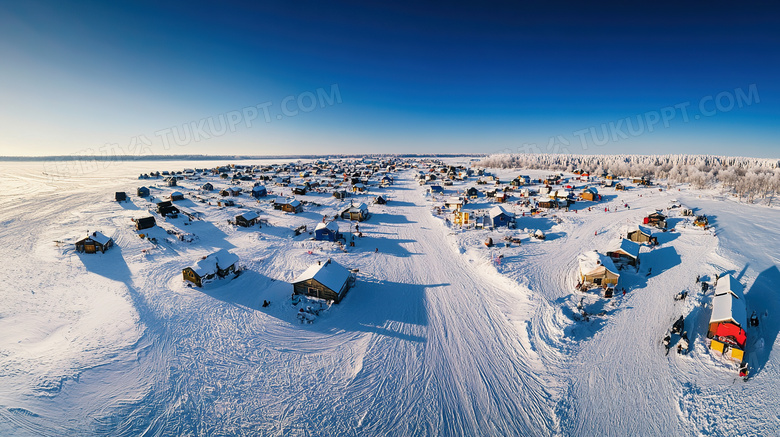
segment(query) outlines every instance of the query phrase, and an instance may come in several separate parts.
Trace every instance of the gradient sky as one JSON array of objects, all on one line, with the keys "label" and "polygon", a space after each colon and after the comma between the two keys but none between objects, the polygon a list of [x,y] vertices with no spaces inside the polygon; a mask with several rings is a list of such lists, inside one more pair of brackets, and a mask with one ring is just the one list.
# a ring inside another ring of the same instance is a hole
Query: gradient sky
[{"label": "gradient sky", "polygon": [[[777,158],[780,109],[780,11],[772,6],[742,2],[707,2],[693,7],[661,2],[630,2],[596,7],[583,2],[486,3],[482,2],[386,4],[367,2],[333,3],[324,2],[168,3],[163,7],[151,1],[77,2],[33,0],[0,5],[0,155],[52,155],[127,150],[134,139],[147,138],[151,143],[143,153],[160,154],[476,153],[503,151],[561,151],[575,153],[706,153]],[[281,111],[281,101],[291,95],[291,111],[321,89],[330,93],[335,83],[341,100],[292,115]],[[242,115],[235,130],[205,138],[187,137],[193,122],[211,121],[218,129],[230,113]],[[270,123],[259,117],[247,128],[243,108],[269,103]],[[674,104],[674,118],[648,127],[659,113],[669,115]],[[741,107],[735,104],[740,92],[749,97]],[[626,119],[633,120],[633,133],[627,132]],[[174,127],[181,141],[171,141]]]}]

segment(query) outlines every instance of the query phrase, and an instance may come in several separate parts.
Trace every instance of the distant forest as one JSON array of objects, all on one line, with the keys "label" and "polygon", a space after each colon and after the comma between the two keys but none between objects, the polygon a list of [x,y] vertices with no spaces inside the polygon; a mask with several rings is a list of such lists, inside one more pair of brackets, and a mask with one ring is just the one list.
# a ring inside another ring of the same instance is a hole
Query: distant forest
[{"label": "distant forest", "polygon": [[734,157],[703,155],[570,155],[548,154],[499,154],[490,156],[475,164],[487,168],[511,168],[540,169],[571,172],[580,169],[599,176],[605,173],[620,177],[632,177],[649,176],[657,180],[663,180],[673,183],[688,183],[696,189],[718,188],[750,203],[761,202],[771,206],[773,200],[780,191],[780,160],[742,157]]}]

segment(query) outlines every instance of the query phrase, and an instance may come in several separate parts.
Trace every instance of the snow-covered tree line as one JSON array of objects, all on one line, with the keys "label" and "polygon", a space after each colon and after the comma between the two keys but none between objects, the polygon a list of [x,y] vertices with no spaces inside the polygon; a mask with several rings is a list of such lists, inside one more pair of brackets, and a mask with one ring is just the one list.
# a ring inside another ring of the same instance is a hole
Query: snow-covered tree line
[{"label": "snow-covered tree line", "polygon": [[595,175],[609,173],[621,177],[649,176],[656,180],[664,180],[674,183],[688,183],[695,188],[719,187],[723,192],[727,192],[751,203],[762,201],[770,205],[780,190],[780,160],[742,157],[734,157],[703,155],[572,155],[550,154],[498,154],[487,157],[474,165],[489,168],[521,168],[571,172],[580,169]]}]

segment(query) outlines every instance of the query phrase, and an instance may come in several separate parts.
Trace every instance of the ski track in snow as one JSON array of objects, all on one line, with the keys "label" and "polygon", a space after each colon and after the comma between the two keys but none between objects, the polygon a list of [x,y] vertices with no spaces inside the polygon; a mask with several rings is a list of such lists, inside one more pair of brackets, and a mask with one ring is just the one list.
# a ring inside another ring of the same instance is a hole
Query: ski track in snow
[{"label": "ski track in snow", "polygon": [[[214,212],[221,219],[184,226],[177,222],[158,224],[199,236],[192,245],[170,240],[163,230],[150,231],[162,242],[155,248],[132,231],[128,220],[146,209],[146,202],[131,195],[132,204],[110,203],[113,192],[145,184],[130,177],[154,167],[185,168],[193,163],[127,163],[120,177],[98,175],[54,181],[40,175],[38,165],[7,164],[0,201],[0,239],[6,248],[1,283],[14,285],[0,291],[4,305],[0,317],[0,435],[685,435],[778,434],[780,411],[774,400],[780,391],[774,348],[780,325],[771,319],[780,303],[767,298],[776,295],[780,214],[776,210],[722,200],[713,192],[627,192],[607,201],[611,207],[629,201],[631,210],[557,213],[559,219],[521,218],[519,226],[544,228],[550,238],[542,243],[525,239],[521,248],[505,249],[503,265],[497,266],[482,242],[491,231],[455,232],[434,215],[424,193],[408,172],[399,174],[387,207],[372,206],[373,218],[360,226],[366,236],[348,254],[302,236],[291,239],[287,228],[317,221],[322,215],[308,211],[283,224],[277,216],[260,230],[238,230],[224,224],[234,209]],[[673,197],[710,215],[717,235],[685,227],[663,235],[658,248],[643,248],[639,272],[623,272],[620,285],[629,292],[608,301],[574,291],[577,254],[605,247],[626,224],[637,223],[649,209],[665,207]],[[747,383],[735,379],[734,367],[711,355],[702,342],[711,295],[701,295],[693,282],[696,274],[711,275],[715,272],[732,272],[746,285],[748,308],[769,311],[760,328],[748,331],[755,374]],[[360,270],[356,288],[311,325],[300,325],[289,302],[290,280],[315,260],[326,256]],[[180,269],[216,248],[231,248],[248,268],[239,278],[198,290],[182,285]],[[89,230],[106,230],[118,244],[104,255],[77,255],[69,244],[52,243]],[[692,342],[689,355],[665,354],[660,339],[673,320],[684,314]],[[584,296],[587,307],[605,310],[587,322],[577,319],[573,305]],[[685,302],[675,302],[671,297],[684,288],[692,291]]]}]

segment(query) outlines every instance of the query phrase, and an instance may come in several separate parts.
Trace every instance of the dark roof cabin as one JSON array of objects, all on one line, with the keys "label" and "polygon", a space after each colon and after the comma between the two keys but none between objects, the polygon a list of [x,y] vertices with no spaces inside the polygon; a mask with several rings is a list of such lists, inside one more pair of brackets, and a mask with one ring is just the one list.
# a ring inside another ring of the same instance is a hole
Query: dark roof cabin
[{"label": "dark roof cabin", "polygon": [[301,295],[324,299],[333,301],[337,303],[341,301],[348,290],[355,282],[354,276],[344,267],[329,259],[325,262],[319,262],[311,266],[293,281],[293,293],[297,295]]},{"label": "dark roof cabin", "polygon": [[76,242],[75,245],[76,251],[80,253],[95,253],[99,251],[103,253],[113,245],[113,240],[100,232],[91,232],[87,237]]},{"label": "dark roof cabin", "polygon": [[142,186],[142,187],[137,188],[137,196],[142,197],[146,197],[150,195],[150,189],[146,187]]},{"label": "dark roof cabin", "polygon": [[186,267],[182,272],[184,280],[192,283],[201,288],[205,282],[218,277],[223,278],[230,274],[236,272],[236,265],[239,260],[238,256],[223,249],[203,258],[190,267]]},{"label": "dark roof cabin", "polygon": [[149,217],[145,217],[132,220],[134,221],[136,226],[136,230],[141,230],[153,227],[156,225],[156,221],[155,221],[154,217],[150,216]]},{"label": "dark roof cabin", "polygon": [[257,213],[253,211],[249,211],[235,217],[235,221],[236,225],[244,227],[250,227],[254,226],[257,222],[259,217]]},{"label": "dark roof cabin", "polygon": [[256,198],[264,197],[267,196],[267,190],[265,186],[261,185],[257,185],[252,188],[252,190],[251,195]]},{"label": "dark roof cabin", "polygon": [[121,201],[125,201],[127,200],[127,196],[125,192],[116,192],[115,195],[115,201],[119,202]]}]

